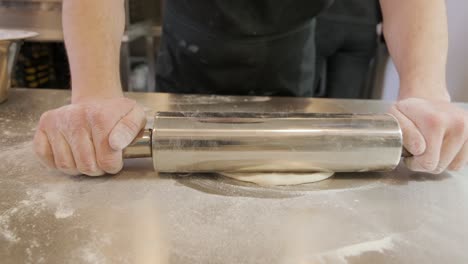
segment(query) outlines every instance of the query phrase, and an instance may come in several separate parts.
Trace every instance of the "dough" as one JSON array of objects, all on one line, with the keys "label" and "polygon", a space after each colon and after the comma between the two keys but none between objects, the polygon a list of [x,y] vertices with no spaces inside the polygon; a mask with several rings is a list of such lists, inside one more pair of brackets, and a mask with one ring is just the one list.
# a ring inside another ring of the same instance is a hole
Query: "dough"
[{"label": "dough", "polygon": [[222,173],[222,175],[236,180],[253,183],[264,186],[275,186],[296,185],[316,182],[324,180],[330,178],[335,174],[332,172],[327,172],[305,173],[233,173],[227,173]]}]

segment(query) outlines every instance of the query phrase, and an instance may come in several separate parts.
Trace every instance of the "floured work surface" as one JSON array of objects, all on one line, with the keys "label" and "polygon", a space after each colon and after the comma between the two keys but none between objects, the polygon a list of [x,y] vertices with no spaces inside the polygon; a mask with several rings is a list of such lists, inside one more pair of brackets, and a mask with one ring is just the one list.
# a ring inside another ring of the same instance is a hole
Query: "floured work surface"
[{"label": "floured work surface", "polygon": [[[312,184],[265,188],[213,175],[155,175],[150,160],[135,160],[126,163],[126,171],[114,177],[94,178],[65,176],[42,169],[32,154],[30,140],[33,133],[31,129],[39,117],[39,113],[66,102],[68,93],[56,91],[13,91],[8,103],[0,105],[0,128],[2,133],[0,151],[0,258],[3,263],[130,263],[164,263],[168,258],[174,263],[468,263],[466,251],[468,212],[468,169],[459,174],[444,174],[439,176],[411,173],[403,168],[391,173],[367,173],[337,174],[333,178]],[[188,110],[220,107],[214,102],[221,101],[223,106],[241,109],[255,109],[254,104],[260,103],[251,99],[218,97],[205,97],[196,101],[189,98],[166,95],[136,95],[147,107],[158,106],[168,109]],[[270,100],[259,98],[264,102],[257,107],[314,111],[314,101],[300,99],[298,105],[288,99]],[[364,103],[359,101],[354,109],[351,102],[339,103],[347,111],[360,111]],[[317,104],[331,109],[334,101],[319,100]],[[374,102],[368,105],[372,111],[381,111],[385,108]],[[199,105],[186,105],[189,101]]]}]

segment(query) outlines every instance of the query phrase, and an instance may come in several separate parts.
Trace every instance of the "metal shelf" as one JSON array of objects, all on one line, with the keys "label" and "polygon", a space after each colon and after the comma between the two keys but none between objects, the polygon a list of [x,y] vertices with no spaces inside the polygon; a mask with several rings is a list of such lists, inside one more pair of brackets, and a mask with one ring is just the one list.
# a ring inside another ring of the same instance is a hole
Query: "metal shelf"
[{"label": "metal shelf", "polygon": [[[0,0],[0,27],[8,29],[22,29],[37,32],[38,36],[29,40],[35,42],[63,42],[64,40],[61,19],[61,8],[62,0]],[[137,12],[146,12],[143,7],[151,1],[149,0],[143,0],[144,3],[135,2],[135,10],[130,11],[133,5],[130,1],[143,1],[141,0],[125,0],[126,14],[126,25],[121,48],[121,72],[122,82],[125,90],[132,91],[133,89],[130,79],[131,71],[130,58],[131,56],[129,44],[134,41],[140,39],[145,39],[145,44],[146,62],[149,68],[147,91],[155,91],[155,75],[154,28],[153,17],[147,14],[142,14]],[[133,21],[132,17],[138,18],[138,21]]]}]

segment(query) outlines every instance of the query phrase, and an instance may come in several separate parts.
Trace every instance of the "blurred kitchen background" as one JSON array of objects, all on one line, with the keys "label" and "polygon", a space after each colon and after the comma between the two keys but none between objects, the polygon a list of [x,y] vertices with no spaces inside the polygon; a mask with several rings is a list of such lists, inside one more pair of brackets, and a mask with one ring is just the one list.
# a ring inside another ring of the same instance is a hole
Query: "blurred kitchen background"
[{"label": "blurred kitchen background", "polygon": [[[26,42],[23,46],[16,67],[13,87],[68,89],[70,85],[70,75],[63,40],[61,25],[61,0],[0,0],[0,28],[25,29],[38,32],[40,36]],[[124,89],[128,91],[155,91],[155,62],[161,33],[162,7],[162,0],[126,0],[125,4],[127,16],[125,36],[122,41],[121,62],[121,72]],[[468,0],[447,0],[449,21],[450,44],[448,70],[448,84],[453,100],[458,101],[468,102],[468,71],[468,32],[466,28],[468,21],[465,13],[468,8]],[[364,91],[363,98],[395,100],[398,90],[398,77],[395,69],[389,57],[383,38],[378,38],[377,53],[376,59],[369,65],[368,81]]]},{"label": "blurred kitchen background", "polygon": [[[62,0],[0,0],[0,27],[4,28],[29,30],[39,33],[38,37],[29,40],[23,44],[18,59],[12,83],[12,87],[67,89],[70,85],[70,76],[63,39],[61,23],[61,10]],[[154,72],[156,54],[161,33],[161,0],[125,0],[126,12],[126,27],[121,50],[121,73],[124,89],[131,91],[154,91],[154,74],[149,74]]]}]

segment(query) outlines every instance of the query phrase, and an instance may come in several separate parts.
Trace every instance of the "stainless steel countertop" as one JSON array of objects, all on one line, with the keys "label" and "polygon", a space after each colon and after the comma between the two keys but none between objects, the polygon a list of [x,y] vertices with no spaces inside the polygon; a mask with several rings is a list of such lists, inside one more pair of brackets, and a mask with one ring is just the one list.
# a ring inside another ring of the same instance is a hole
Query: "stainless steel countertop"
[{"label": "stainless steel countertop", "polygon": [[[458,173],[446,173],[437,176],[407,171],[402,165],[392,173],[364,173],[340,174],[329,180],[304,186],[265,188],[245,183],[240,183],[214,175],[155,175],[149,159],[127,161],[123,172],[116,176],[99,178],[71,177],[43,169],[34,158],[31,147],[31,140],[37,120],[42,112],[66,104],[71,96],[67,91],[13,89],[9,101],[0,105],[0,263],[162,263],[168,259],[172,263],[468,263],[468,169]],[[350,112],[362,113],[384,112],[389,104],[377,101],[354,101],[257,97],[191,96],[180,96],[165,94],[129,94],[147,107],[149,117],[155,110],[246,111]]]}]

